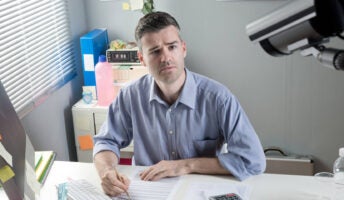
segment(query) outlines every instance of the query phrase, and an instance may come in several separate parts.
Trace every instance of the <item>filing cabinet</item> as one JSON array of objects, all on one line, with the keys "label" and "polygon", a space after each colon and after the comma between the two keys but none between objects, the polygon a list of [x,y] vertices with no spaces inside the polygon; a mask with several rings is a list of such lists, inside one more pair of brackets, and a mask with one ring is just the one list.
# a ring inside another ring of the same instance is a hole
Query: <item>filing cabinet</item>
[{"label": "filing cabinet", "polygon": [[[100,128],[107,117],[108,107],[98,106],[96,101],[92,101],[92,103],[88,104],[84,103],[83,100],[79,100],[72,108],[73,121],[75,140],[78,162],[93,162],[92,151],[93,153],[93,136],[99,133]],[[121,150],[121,157],[120,164],[130,164],[134,152],[133,143],[132,143],[127,147]]]},{"label": "filing cabinet", "polygon": [[[92,158],[93,148],[93,136],[98,133],[103,123],[106,119],[108,110],[108,107],[98,106],[96,100],[92,100],[91,104],[86,104],[83,100],[79,100],[72,108],[73,122],[76,147],[78,161],[83,162],[93,162],[93,156]],[[130,82],[136,80],[141,77],[148,73],[148,68],[143,66],[131,66],[127,65],[123,66],[119,66],[113,65],[113,74],[115,94],[117,95],[121,87]],[[127,148],[121,149],[121,155],[120,164],[131,164],[131,158],[133,157],[134,147],[132,142]],[[93,95],[94,98],[96,95]]]}]

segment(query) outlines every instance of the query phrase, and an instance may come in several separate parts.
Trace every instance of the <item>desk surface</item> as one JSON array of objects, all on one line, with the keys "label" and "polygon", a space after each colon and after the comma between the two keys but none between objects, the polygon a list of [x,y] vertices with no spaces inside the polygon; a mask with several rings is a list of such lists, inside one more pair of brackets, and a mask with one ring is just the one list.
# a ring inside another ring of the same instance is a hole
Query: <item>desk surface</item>
[{"label": "desk surface", "polygon": [[[243,184],[248,185],[251,189],[251,200],[266,199],[280,199],[278,200],[300,199],[304,200],[311,199],[330,199],[334,191],[333,183],[331,178],[320,178],[309,176],[288,175],[268,174],[264,174],[251,177],[241,182],[230,176],[221,176],[201,175],[191,174],[180,177],[180,181],[186,185],[191,183],[208,181],[216,183]],[[40,199],[57,199],[56,190],[55,186],[69,179],[85,179],[87,180],[98,188],[100,188],[100,181],[93,163],[68,162],[60,161],[55,161],[51,169],[48,177],[41,191]],[[129,176],[141,167],[123,166],[119,166],[118,170],[123,173]],[[178,189],[176,194],[178,198],[183,196],[183,189]]]}]

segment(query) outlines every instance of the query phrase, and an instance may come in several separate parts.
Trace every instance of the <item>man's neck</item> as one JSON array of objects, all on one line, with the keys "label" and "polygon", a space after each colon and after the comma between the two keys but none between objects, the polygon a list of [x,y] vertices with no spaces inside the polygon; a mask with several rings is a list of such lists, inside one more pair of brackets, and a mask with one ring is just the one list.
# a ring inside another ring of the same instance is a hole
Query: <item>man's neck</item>
[{"label": "man's neck", "polygon": [[184,70],[184,74],[180,79],[175,82],[171,84],[168,84],[160,82],[156,82],[159,90],[159,96],[170,105],[172,105],[178,98],[185,82],[186,78],[186,73]]}]

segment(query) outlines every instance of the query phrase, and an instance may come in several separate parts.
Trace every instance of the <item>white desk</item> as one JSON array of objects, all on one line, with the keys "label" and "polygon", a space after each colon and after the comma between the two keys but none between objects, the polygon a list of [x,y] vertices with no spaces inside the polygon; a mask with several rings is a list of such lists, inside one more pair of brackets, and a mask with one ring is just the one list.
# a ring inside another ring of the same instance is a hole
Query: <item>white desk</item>
[{"label": "white desk", "polygon": [[[264,174],[252,177],[242,182],[238,181],[230,176],[215,176],[190,174],[181,177],[181,186],[187,186],[191,183],[207,181],[216,183],[243,184],[249,185],[252,189],[251,198],[253,200],[276,200],[291,200],[298,199],[303,200],[326,199],[330,199],[334,192],[332,180],[331,178],[318,178],[310,176],[283,175],[271,174]],[[46,199],[53,200],[57,198],[55,185],[64,182],[69,178],[76,179],[86,179],[100,189],[100,180],[93,164],[89,163],[71,162],[55,161],[52,167],[48,177],[41,191],[41,199]],[[140,167],[124,166],[119,166],[118,170],[123,173],[129,176],[136,171]],[[174,199],[182,199],[185,187],[180,187],[176,193],[177,197]]]}]

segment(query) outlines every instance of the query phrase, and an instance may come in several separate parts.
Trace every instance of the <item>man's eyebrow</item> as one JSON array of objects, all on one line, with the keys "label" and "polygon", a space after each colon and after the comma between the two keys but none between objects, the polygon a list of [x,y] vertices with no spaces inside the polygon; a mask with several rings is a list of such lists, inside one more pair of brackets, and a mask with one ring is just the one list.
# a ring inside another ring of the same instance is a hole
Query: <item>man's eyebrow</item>
[{"label": "man's eyebrow", "polygon": [[[151,52],[156,50],[160,48],[160,46],[158,45],[153,47],[149,49],[148,48],[148,52]],[[179,42],[177,41],[174,41],[166,43],[168,45],[173,45]]]},{"label": "man's eyebrow", "polygon": [[159,46],[155,46],[153,47],[149,49],[148,48],[148,52],[151,52],[156,50],[160,48]]},{"label": "man's eyebrow", "polygon": [[175,41],[167,43],[168,45],[172,45],[178,43],[178,41]]}]

